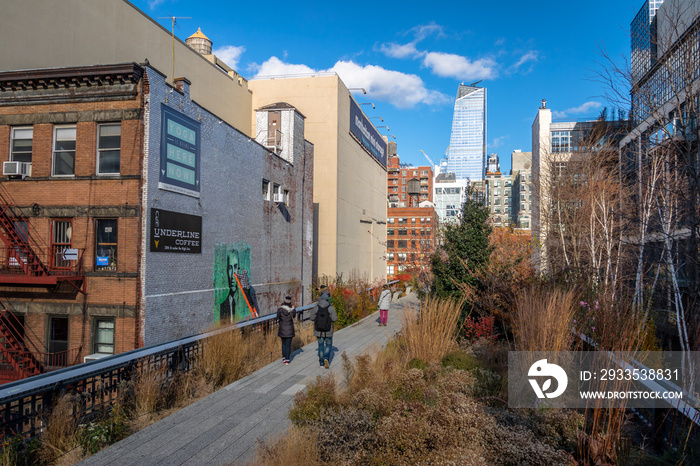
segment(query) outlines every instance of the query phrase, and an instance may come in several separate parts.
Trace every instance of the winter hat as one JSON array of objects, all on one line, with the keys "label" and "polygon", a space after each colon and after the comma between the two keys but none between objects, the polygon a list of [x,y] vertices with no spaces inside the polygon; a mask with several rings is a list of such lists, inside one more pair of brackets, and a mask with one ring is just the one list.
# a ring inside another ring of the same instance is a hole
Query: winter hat
[{"label": "winter hat", "polygon": [[289,305],[291,305],[292,301],[292,300],[291,296],[287,295],[284,299],[284,304]]}]

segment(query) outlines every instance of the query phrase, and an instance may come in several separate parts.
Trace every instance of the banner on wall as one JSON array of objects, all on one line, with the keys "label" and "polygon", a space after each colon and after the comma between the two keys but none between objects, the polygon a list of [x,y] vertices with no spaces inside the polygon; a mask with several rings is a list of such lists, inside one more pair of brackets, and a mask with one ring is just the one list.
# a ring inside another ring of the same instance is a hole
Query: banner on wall
[{"label": "banner on wall", "polygon": [[160,168],[159,177],[159,188],[198,198],[200,197],[200,123],[162,104],[161,124]]},{"label": "banner on wall", "polygon": [[364,114],[357,103],[350,96],[350,131],[357,139],[362,146],[373,155],[375,159],[381,163],[385,168],[387,165],[387,144],[369,120]]},{"label": "banner on wall", "polygon": [[201,253],[202,231],[202,217],[158,209],[152,208],[151,213],[150,244],[150,252],[200,253]]}]

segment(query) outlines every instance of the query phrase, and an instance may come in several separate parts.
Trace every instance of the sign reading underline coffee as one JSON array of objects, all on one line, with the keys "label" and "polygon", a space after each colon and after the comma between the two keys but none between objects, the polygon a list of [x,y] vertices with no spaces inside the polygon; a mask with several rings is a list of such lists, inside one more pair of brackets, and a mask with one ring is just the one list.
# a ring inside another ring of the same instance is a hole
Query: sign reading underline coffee
[{"label": "sign reading underline coffee", "polygon": [[200,194],[200,123],[162,104],[161,121],[161,132],[159,188],[199,198]]},{"label": "sign reading underline coffee", "polygon": [[357,139],[362,146],[373,155],[375,159],[381,163],[385,168],[387,164],[386,161],[387,145],[379,133],[361,110],[358,104],[350,97],[350,131]]},{"label": "sign reading underline coffee", "polygon": [[151,213],[150,238],[150,252],[159,252],[190,253],[201,253],[202,231],[202,217],[158,209],[152,208]]}]

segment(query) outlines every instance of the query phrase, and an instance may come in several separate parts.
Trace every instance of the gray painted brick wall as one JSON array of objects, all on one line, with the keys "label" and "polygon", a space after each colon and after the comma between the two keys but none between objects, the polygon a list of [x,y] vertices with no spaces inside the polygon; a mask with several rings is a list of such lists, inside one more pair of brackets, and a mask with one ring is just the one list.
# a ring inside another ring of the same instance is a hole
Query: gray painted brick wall
[{"label": "gray painted brick wall", "polygon": [[[310,214],[304,217],[303,210],[313,211],[311,196],[302,193],[312,185],[311,177],[303,168],[312,164],[312,153],[304,150],[303,137],[300,153],[293,156],[302,163],[292,165],[271,153],[255,141],[189,99],[189,84],[184,84],[184,95],[168,85],[161,74],[152,68],[147,69],[150,88],[147,105],[147,164],[144,180],[144,242],[143,261],[144,294],[141,306],[144,342],[149,345],[199,332],[213,325],[215,311],[213,272],[215,244],[250,244],[251,252],[250,282],[255,293],[261,315],[275,311],[286,293],[292,293],[296,305],[301,305],[304,292],[311,282],[311,260],[302,218],[306,229],[311,229]],[[159,189],[161,110],[163,104],[199,122],[201,126],[200,161],[200,199]],[[150,208],[163,209],[202,217],[202,254],[150,252]],[[284,212],[274,203],[264,201],[261,194],[262,178],[279,180],[290,189],[290,202]]]}]

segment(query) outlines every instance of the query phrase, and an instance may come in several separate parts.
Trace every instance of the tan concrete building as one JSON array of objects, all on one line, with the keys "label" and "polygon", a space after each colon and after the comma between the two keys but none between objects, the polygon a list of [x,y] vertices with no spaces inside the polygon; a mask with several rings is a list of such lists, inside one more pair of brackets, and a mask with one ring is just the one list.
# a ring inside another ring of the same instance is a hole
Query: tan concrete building
[{"label": "tan concrete building", "polygon": [[[387,193],[386,143],[362,111],[340,78],[334,74],[321,76],[317,75],[305,77],[251,80],[248,84],[253,93],[253,110],[281,101],[290,103],[306,117],[305,136],[314,146],[314,214],[316,227],[314,261],[314,276],[333,278],[341,274],[346,278],[355,273],[370,280],[386,278],[386,239]],[[253,128],[256,135],[270,128]],[[358,126],[363,134],[357,132]]]},{"label": "tan concrete building", "polygon": [[174,78],[185,77],[195,84],[191,89],[191,98],[240,131],[251,134],[251,97],[246,80],[212,55],[202,55],[188,46],[160,24],[127,1],[119,0],[62,0],[58,2],[42,0],[24,0],[13,4],[3,12],[0,42],[7,45],[0,52],[0,63],[3,70],[12,70],[124,63],[147,63],[166,74],[166,81],[172,84]]}]

